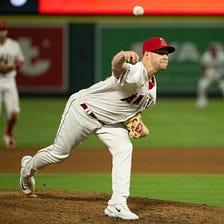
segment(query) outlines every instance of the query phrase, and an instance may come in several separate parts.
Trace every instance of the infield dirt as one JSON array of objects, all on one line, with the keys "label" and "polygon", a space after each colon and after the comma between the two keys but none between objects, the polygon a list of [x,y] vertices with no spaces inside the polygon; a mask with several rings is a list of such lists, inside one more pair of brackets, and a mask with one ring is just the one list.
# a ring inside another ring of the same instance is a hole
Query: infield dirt
[{"label": "infield dirt", "polygon": [[[148,198],[140,198],[131,196],[128,200],[128,204],[131,210],[139,215],[140,219],[136,221],[128,221],[106,217],[103,212],[106,206],[110,195],[106,194],[75,191],[53,190],[36,190],[37,197],[24,196],[19,189],[13,190],[0,191],[0,223],[3,224],[27,224],[54,224],[58,223],[63,224],[91,224],[139,223],[156,224],[224,224],[224,208],[204,205],[200,205],[170,201],[165,201]],[[188,149],[184,150],[176,149],[136,149],[133,154],[133,166],[132,173],[159,173],[163,174],[172,173],[195,174],[224,174],[224,149]],[[108,150],[79,149],[64,163],[49,166],[41,171],[43,173],[78,173],[82,172],[95,173],[107,173],[111,171],[111,158]],[[2,148],[0,151],[0,173],[20,172],[20,161],[21,157],[27,154],[34,155],[37,149],[17,149],[11,150]]]}]

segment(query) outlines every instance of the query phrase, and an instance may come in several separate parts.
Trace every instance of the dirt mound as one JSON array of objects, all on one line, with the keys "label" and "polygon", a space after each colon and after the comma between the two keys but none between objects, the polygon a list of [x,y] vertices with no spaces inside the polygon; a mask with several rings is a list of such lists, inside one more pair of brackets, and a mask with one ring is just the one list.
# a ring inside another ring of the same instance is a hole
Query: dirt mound
[{"label": "dirt mound", "polygon": [[[0,191],[0,223],[9,224],[46,224],[54,224],[58,223],[63,224],[104,224],[127,223],[131,221],[127,221],[116,218],[111,218],[104,215],[104,210],[110,195],[106,194],[75,191],[47,190],[36,190],[36,197],[25,196],[18,190],[11,191]],[[204,205],[199,205],[167,201],[155,200],[147,198],[129,197],[128,204],[131,210],[140,216],[140,220],[130,222],[133,223],[166,224],[224,224],[224,208],[215,207]]]}]

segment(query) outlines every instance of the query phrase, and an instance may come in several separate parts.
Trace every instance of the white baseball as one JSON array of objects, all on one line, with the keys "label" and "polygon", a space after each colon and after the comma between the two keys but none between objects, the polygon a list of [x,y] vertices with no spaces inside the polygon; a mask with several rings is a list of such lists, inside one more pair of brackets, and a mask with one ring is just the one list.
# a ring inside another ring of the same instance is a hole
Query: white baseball
[{"label": "white baseball", "polygon": [[28,0],[10,0],[10,3],[14,6],[19,7],[24,5],[27,1]]},{"label": "white baseball", "polygon": [[141,6],[135,6],[133,9],[133,13],[135,16],[139,16],[144,14],[144,8]]}]

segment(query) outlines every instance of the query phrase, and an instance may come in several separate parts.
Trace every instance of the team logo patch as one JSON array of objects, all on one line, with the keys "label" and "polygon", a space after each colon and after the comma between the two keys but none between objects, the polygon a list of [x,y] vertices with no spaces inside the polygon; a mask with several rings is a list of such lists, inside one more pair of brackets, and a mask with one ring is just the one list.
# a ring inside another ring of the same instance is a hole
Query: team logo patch
[{"label": "team logo patch", "polygon": [[136,132],[141,133],[142,133],[143,129],[143,124],[141,123],[139,123],[135,129]]}]

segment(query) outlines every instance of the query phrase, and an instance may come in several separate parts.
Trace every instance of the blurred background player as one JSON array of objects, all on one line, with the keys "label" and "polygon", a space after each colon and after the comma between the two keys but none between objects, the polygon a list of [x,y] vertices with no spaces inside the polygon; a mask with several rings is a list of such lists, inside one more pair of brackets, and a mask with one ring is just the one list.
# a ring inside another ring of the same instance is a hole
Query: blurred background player
[{"label": "blurred background player", "polygon": [[207,50],[202,54],[200,62],[201,64],[201,76],[198,83],[197,92],[197,106],[200,108],[206,107],[208,102],[208,98],[207,94],[208,88],[214,81],[217,81],[222,92],[223,98],[224,96],[224,53],[221,47],[221,46],[216,43],[210,43]]},{"label": "blurred background player", "polygon": [[17,69],[23,64],[24,60],[24,56],[18,42],[8,37],[7,38],[8,32],[5,21],[0,21],[0,113],[2,104],[3,102],[5,105],[7,117],[7,123],[6,130],[3,136],[5,143],[8,148],[13,148],[16,146],[14,137],[13,136],[13,129],[17,120],[20,110],[19,101],[19,97],[15,78],[17,73]]}]

